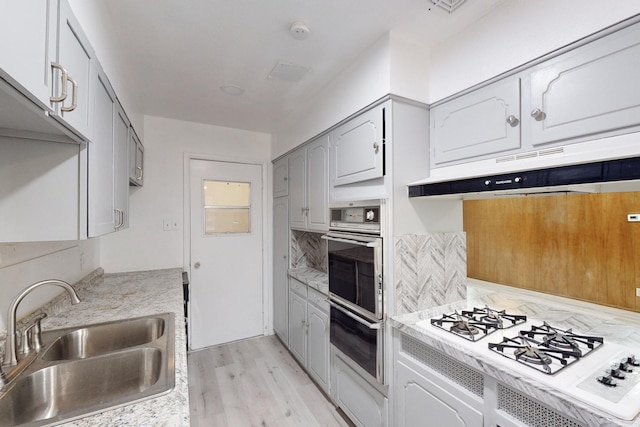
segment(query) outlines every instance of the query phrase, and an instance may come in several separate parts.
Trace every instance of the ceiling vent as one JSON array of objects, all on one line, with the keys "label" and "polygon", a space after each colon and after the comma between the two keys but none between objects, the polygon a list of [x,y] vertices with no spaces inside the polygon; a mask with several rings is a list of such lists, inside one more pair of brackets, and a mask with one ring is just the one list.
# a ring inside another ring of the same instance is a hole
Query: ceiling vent
[{"label": "ceiling vent", "polygon": [[292,82],[298,82],[309,72],[309,68],[306,67],[288,63],[278,62],[274,68],[273,68],[268,77],[270,79],[277,79]]},{"label": "ceiling vent", "polygon": [[445,10],[449,13],[451,13],[464,3],[467,0],[431,0],[433,4]]}]

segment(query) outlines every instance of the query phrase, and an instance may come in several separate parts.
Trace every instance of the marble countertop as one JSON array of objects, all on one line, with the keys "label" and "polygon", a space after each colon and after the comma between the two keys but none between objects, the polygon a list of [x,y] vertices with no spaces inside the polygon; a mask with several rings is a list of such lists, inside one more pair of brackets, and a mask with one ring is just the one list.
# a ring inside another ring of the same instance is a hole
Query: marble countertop
[{"label": "marble countertop", "polygon": [[186,341],[184,319],[181,269],[176,269],[102,275],[103,270],[99,269],[74,286],[81,300],[80,304],[72,305],[66,293],[55,299],[30,316],[31,317],[41,311],[47,312],[48,316],[42,323],[43,330],[55,329],[136,317],[167,312],[175,312],[175,388],[168,393],[155,398],[117,408],[69,422],[61,425],[78,427],[111,426],[189,426],[189,410]]},{"label": "marble countertop", "polygon": [[435,328],[417,326],[418,321],[437,317],[444,313],[450,313],[457,310],[487,305],[493,308],[504,309],[508,312],[528,315],[529,319],[545,320],[554,326],[562,328],[572,328],[582,334],[601,336],[605,338],[605,342],[612,342],[631,348],[640,349],[640,314],[560,297],[504,286],[472,279],[468,279],[468,287],[467,300],[410,314],[391,317],[391,326],[458,360],[475,369],[517,389],[559,411],[591,426],[640,426],[639,416],[633,421],[622,421],[595,408],[577,401],[559,390],[542,384],[533,378],[514,372],[507,363],[497,363],[472,350],[458,346],[452,341],[445,341]]},{"label": "marble countertop", "polygon": [[303,268],[293,268],[288,270],[288,275],[303,283],[307,284],[308,286],[317,290],[327,296],[329,291],[328,279],[328,275],[327,273],[311,268],[305,267]]}]

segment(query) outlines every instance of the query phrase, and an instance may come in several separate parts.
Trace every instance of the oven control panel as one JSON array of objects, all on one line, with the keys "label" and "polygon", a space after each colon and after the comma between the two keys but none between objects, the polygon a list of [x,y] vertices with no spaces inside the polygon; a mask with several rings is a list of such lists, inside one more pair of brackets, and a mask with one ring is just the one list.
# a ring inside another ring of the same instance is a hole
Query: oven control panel
[{"label": "oven control panel", "polygon": [[367,207],[353,207],[331,208],[331,220],[330,227],[333,229],[363,231],[380,232],[380,206],[369,206]]}]

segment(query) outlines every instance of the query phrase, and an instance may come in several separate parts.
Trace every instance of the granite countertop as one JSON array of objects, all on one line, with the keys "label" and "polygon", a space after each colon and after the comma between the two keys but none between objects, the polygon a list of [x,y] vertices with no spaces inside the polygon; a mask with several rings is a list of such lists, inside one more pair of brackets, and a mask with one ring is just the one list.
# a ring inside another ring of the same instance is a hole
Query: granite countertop
[{"label": "granite countertop", "polygon": [[80,304],[72,305],[66,293],[55,299],[30,316],[31,317],[41,311],[47,312],[48,316],[42,323],[43,330],[56,329],[169,312],[175,313],[175,388],[168,393],[155,398],[117,408],[66,423],[61,425],[78,427],[101,426],[189,426],[189,410],[186,341],[184,319],[181,269],[176,269],[102,275],[102,270],[98,269],[74,286],[81,300]]},{"label": "granite countertop", "polygon": [[504,309],[508,312],[527,315],[530,320],[544,320],[560,328],[573,328],[578,333],[605,337],[605,342],[612,342],[631,348],[640,349],[640,314],[627,311],[545,294],[495,284],[468,278],[468,288],[467,300],[414,313],[391,317],[391,326],[454,358],[478,371],[497,379],[505,384],[510,385],[543,402],[560,412],[593,426],[640,426],[640,418],[633,421],[622,421],[597,409],[572,399],[560,390],[543,385],[531,377],[518,374],[509,368],[509,364],[495,363],[478,353],[456,346],[453,341],[444,340],[433,328],[426,328],[416,325],[421,320],[435,318],[444,313],[450,313],[457,310],[487,305],[493,308]]},{"label": "granite countertop", "polygon": [[292,268],[288,270],[288,275],[316,290],[327,296],[329,291],[328,278],[328,274],[319,270],[307,267],[301,268]]}]

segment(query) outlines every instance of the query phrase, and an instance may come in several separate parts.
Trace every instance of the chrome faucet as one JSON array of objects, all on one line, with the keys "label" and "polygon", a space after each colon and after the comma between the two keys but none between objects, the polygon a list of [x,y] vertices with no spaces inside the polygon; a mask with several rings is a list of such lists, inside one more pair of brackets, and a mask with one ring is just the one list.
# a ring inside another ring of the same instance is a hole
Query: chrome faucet
[{"label": "chrome faucet", "polygon": [[[7,335],[5,345],[5,352],[2,367],[8,367],[17,365],[18,361],[17,355],[16,338],[17,333],[16,328],[16,312],[19,304],[25,296],[35,289],[45,285],[56,285],[65,289],[70,295],[72,304],[76,304],[80,302],[77,294],[69,283],[55,279],[51,279],[38,282],[31,285],[25,289],[14,299],[9,308],[7,320]],[[26,335],[22,338],[26,340]]]}]

